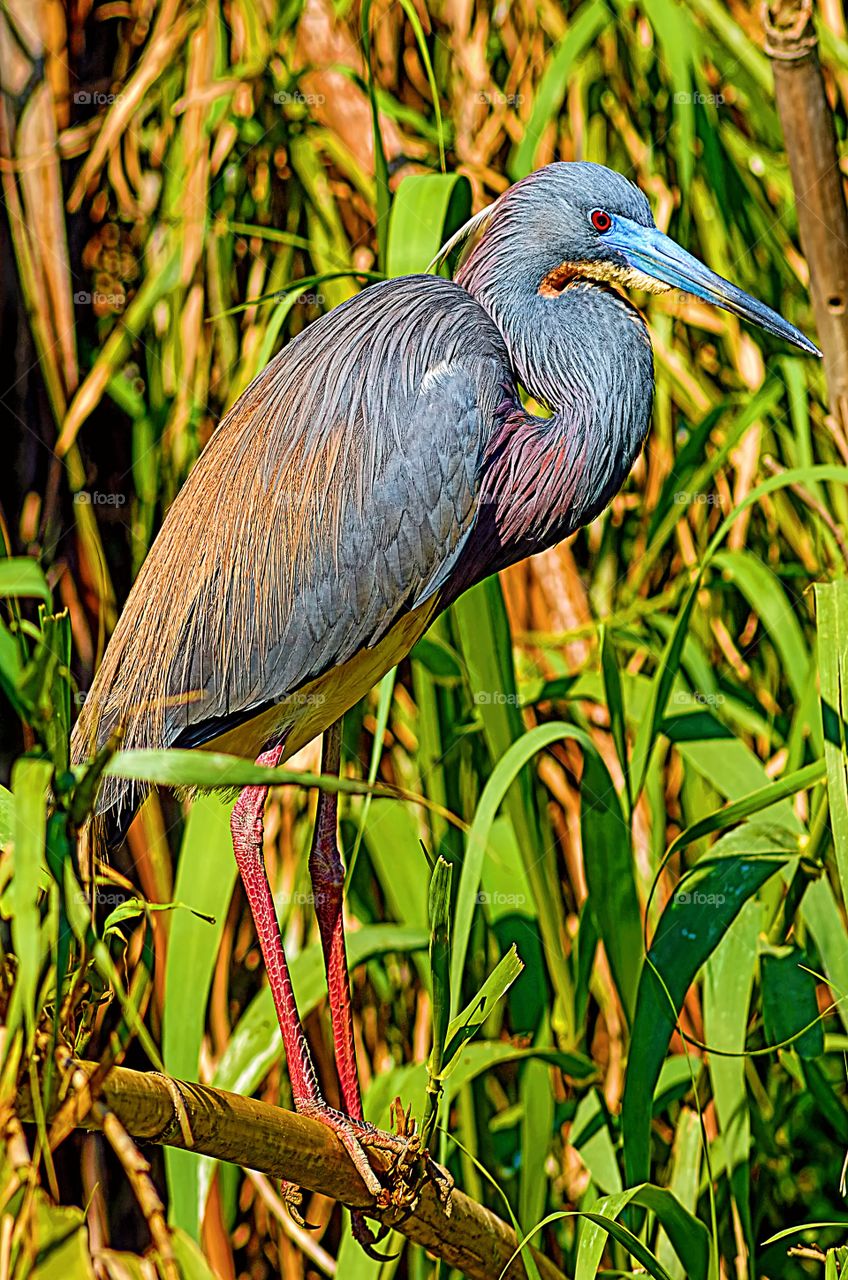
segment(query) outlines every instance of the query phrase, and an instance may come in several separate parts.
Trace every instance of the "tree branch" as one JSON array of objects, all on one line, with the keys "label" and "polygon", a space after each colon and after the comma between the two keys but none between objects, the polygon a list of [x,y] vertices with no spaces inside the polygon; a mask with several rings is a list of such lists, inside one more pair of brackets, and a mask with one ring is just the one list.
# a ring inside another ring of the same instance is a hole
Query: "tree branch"
[{"label": "tree branch", "polygon": [[795,195],[801,244],[810,269],[810,286],[825,365],[831,413],[835,423],[835,438],[842,454],[848,458],[848,217],[832,112],[826,94],[813,19],[812,0],[768,0],[764,7],[766,50],[772,62],[777,104],[785,141]]},{"label": "tree branch", "polygon": [[[187,1149],[241,1165],[362,1209],[464,1273],[471,1280],[498,1280],[518,1244],[514,1232],[505,1222],[458,1190],[453,1191],[450,1215],[441,1208],[430,1184],[423,1187],[416,1210],[400,1221],[392,1210],[382,1214],[370,1207],[369,1196],[350,1159],[329,1129],[307,1117],[220,1089],[181,1081],[156,1073],[112,1067],[97,1095],[135,1140]],[[92,1109],[90,1094],[85,1090],[62,1103],[63,1109],[71,1106],[75,1127],[99,1129],[97,1108]],[[542,1280],[565,1280],[559,1269],[535,1250],[533,1254]],[[28,1085],[18,1095],[16,1112],[23,1121],[33,1119],[33,1109]],[[519,1258],[504,1272],[508,1280],[525,1280],[526,1272]],[[91,1078],[98,1066],[94,1062],[73,1062]],[[375,1167],[381,1157],[374,1153]],[[51,1116],[59,1109],[54,1102]]]}]

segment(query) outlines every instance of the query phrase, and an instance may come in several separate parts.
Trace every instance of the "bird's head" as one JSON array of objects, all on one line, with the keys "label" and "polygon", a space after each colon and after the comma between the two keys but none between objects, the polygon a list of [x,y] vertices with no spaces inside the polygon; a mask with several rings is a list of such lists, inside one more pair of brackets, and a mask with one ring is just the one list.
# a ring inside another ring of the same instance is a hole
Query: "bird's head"
[{"label": "bird's head", "polygon": [[445,246],[433,265],[441,265],[456,247],[463,248],[457,279],[471,287],[493,279],[498,272],[528,272],[533,286],[541,295],[556,298],[580,281],[597,281],[659,293],[675,287],[732,313],[814,355],[822,354],[808,338],[773,310],[718,275],[656,228],[647,198],[641,190],[620,174],[595,163],[559,162],[544,167],[507,190],[496,202],[470,220]]}]

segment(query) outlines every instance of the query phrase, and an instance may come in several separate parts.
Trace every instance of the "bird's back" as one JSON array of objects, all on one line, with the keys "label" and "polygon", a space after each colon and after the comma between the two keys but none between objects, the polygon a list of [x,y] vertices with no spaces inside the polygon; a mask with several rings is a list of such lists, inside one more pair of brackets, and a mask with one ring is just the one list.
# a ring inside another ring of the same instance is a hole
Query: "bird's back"
[{"label": "bird's back", "polygon": [[[215,432],[169,512],[125,606],[75,730],[72,756],[79,763],[120,726],[127,749],[218,743],[237,726],[255,724],[260,735],[274,722],[273,708],[365,650],[375,651],[401,620],[433,602],[474,520],[477,480],[484,446],[511,375],[507,351],[494,321],[467,292],[449,281],[421,275],[375,285],[315,322],[284,348],[254,381]],[[129,784],[108,778],[99,801],[101,810],[125,821],[138,799]],[[313,700],[309,729],[326,727]],[[397,660],[396,645],[384,644],[386,669]],[[408,648],[417,636],[410,624],[399,643]],[[350,703],[362,695],[350,678]],[[333,718],[339,706],[329,699],[325,714]]]}]

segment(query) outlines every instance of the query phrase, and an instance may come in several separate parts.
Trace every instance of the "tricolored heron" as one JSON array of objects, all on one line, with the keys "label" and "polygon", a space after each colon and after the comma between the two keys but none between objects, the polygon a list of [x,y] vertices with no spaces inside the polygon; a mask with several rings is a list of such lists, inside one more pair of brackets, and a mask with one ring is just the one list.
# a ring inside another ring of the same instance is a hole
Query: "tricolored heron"
[{"label": "tricolored heron", "polygon": [[[412,648],[438,613],[480,579],[556,543],[598,515],[623,483],[645,440],[653,398],[653,360],[646,323],[617,286],[658,292],[678,287],[816,355],[817,347],[779,315],[713,273],[655,227],[646,196],[623,176],[593,163],[554,163],[519,181],[457,234],[443,252],[463,248],[456,281],[421,274],[375,284],[313,323],[270,362],[221,423],[171,508],[125,606],[75,731],[74,758],[81,762],[120,725],[126,748],[207,747],[277,764],[323,732],[323,771],[339,770],[340,717]],[[356,1066],[342,918],[343,867],[337,847],[335,794],[320,792],[310,865],[327,975],[343,1112],[328,1108],[321,1093],[295,1004],[262,854],[265,786],[247,786],[231,811],[233,845],[276,1002],[296,1108],[327,1121],[351,1153],[369,1190],[379,1198],[382,1188],[359,1143],[365,1136],[400,1154],[403,1140],[364,1125]],[[133,784],[109,778],[98,799],[97,819],[112,835],[123,830],[141,798]],[[553,413],[534,417],[521,404],[519,385]]]}]

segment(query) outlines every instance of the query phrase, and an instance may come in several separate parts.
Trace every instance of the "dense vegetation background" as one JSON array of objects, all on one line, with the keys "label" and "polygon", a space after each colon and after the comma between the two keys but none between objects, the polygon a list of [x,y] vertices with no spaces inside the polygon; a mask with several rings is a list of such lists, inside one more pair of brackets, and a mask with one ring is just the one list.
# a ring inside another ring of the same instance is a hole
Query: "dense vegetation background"
[{"label": "dense vegetation background", "polygon": [[[8,790],[0,796],[5,1159],[0,1197],[2,1275],[152,1275],[150,1227],[123,1164],[103,1138],[51,1126],[40,1107],[72,1053],[203,1080],[286,1105],[290,1096],[271,1002],[231,854],[225,803],[207,797],[186,813],[168,794],[150,800],[116,864],[97,868],[93,918],[71,855],[73,828],[90,802],[91,782],[67,775],[67,729],[162,516],[222,415],[282,343],[377,275],[423,269],[446,233],[516,179],[553,158],[599,160],[631,176],[650,194],[658,225],[734,281],[809,329],[807,279],[759,14],[743,2],[652,0],[374,2],[242,0],[5,0],[0,12],[3,143],[3,542],[0,668]],[[650,441],[624,490],[590,529],[465,598],[345,722],[345,772],[405,788],[426,803],[347,796],[342,817],[359,1056],[369,1118],[384,1124],[395,1093],[423,1113],[432,1041],[428,854],[452,866],[452,1006],[462,1009],[514,943],[525,968],[445,1075],[436,1146],[467,1193],[520,1224],[567,1275],[629,1274],[637,1263],[669,1277],[837,1276],[843,1260],[848,1026],[848,812],[844,747],[848,446],[827,411],[821,368],[690,298],[644,298],[656,354],[657,395]],[[352,1244],[346,1213],[319,1196],[306,1205],[316,1233],[297,1232],[267,1179],[188,1154],[146,1149],[185,1274],[431,1278],[437,1265],[397,1235],[382,1270]],[[313,1046],[332,1097],[327,1008],[304,862],[315,795],[291,786],[273,791],[265,826],[268,864]],[[829,94],[844,155],[848,47],[842,6],[828,0],[817,14]],[[574,1211],[617,1217],[642,1183],[674,1195],[639,1192],[621,1221],[645,1243],[641,1255]],[[34,1095],[37,1124],[19,1127],[14,1096],[23,1081]],[[317,747],[297,763],[315,770]]]}]

